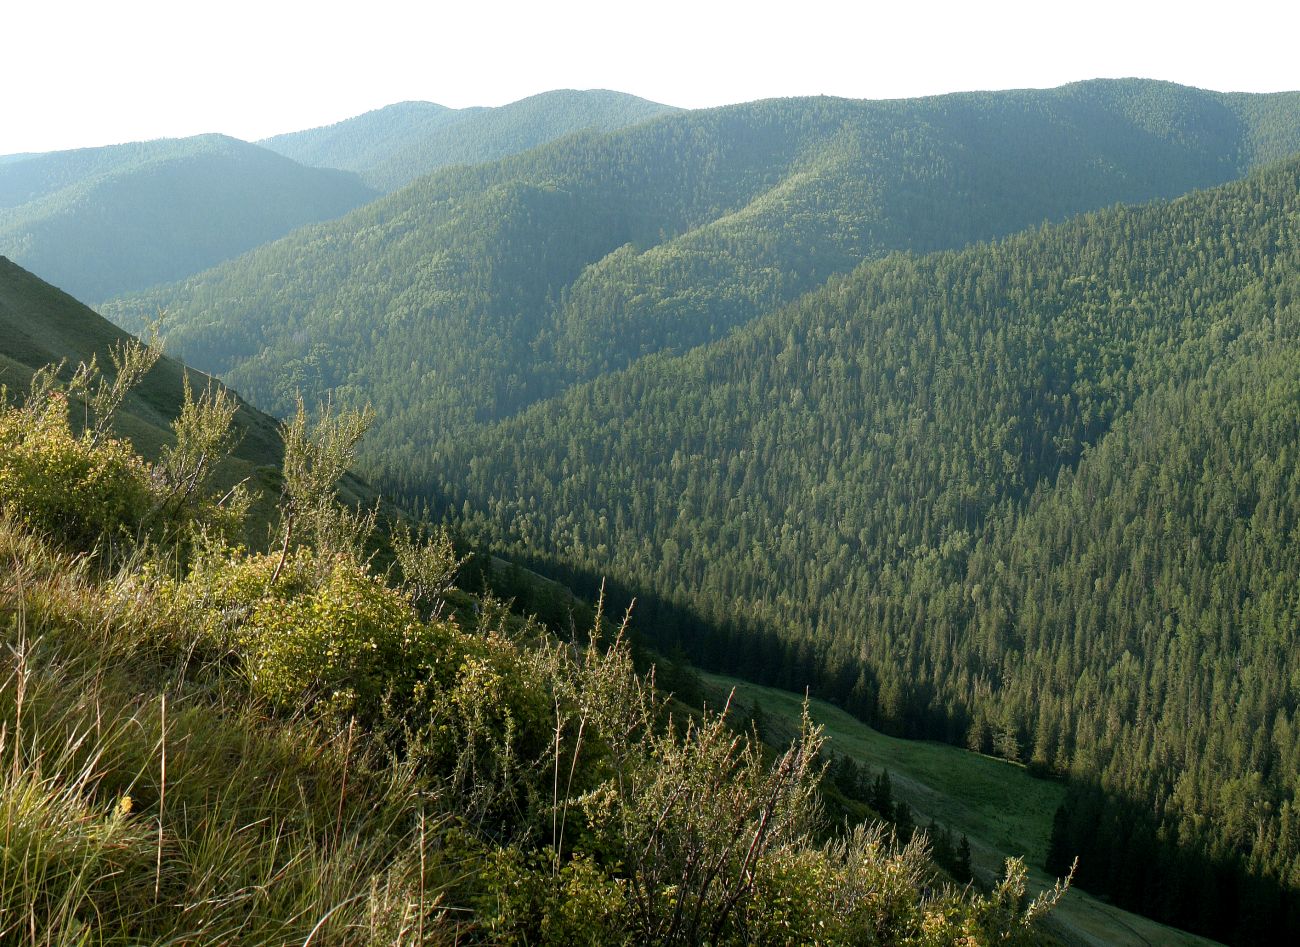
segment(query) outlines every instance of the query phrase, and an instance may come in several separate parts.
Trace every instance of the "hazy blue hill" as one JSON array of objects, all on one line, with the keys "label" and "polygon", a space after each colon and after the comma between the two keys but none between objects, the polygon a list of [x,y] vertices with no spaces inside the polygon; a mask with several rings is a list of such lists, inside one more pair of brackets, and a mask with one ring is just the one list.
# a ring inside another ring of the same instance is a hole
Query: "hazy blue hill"
[{"label": "hazy blue hill", "polygon": [[326,126],[278,135],[256,142],[261,146],[306,165],[352,171],[364,176],[393,153],[448,126],[463,121],[475,109],[457,110],[430,102],[408,101],[387,106]]},{"label": "hazy blue hill", "polygon": [[165,140],[44,154],[0,165],[0,251],[80,298],[98,300],[197,272],[309,223],[339,216],[376,196],[353,175],[337,171],[305,167],[259,147],[217,134],[185,139]]},{"label": "hazy blue hill", "polygon": [[629,95],[605,90],[555,90],[495,108],[474,107],[457,110],[426,102],[397,103],[329,126],[276,136],[258,143],[304,164],[355,171],[369,184],[384,191],[395,190],[422,175],[452,164],[475,164],[508,156],[581,130],[611,131],[675,109]]},{"label": "hazy blue hill", "polygon": [[78,184],[90,178],[135,170],[154,162],[189,157],[206,151],[227,149],[232,140],[214,134],[182,139],[166,139],[45,153],[40,155],[14,156],[14,166],[7,168],[0,177],[0,208],[14,208],[51,195],[68,186]]},{"label": "hazy blue hill", "polygon": [[[110,304],[106,313],[130,327],[162,306],[172,313],[172,340],[188,360],[223,375],[268,411],[285,411],[298,388],[315,393],[338,387],[375,403],[389,428],[382,449],[408,455],[431,438],[450,437],[657,351],[683,351],[712,340],[869,259],[896,250],[927,251],[963,245],[1112,203],[1168,197],[1239,176],[1263,153],[1258,141],[1300,145],[1300,102],[1296,96],[1228,97],[1163,83],[1123,80],[1076,84],[1055,90],[968,94],[907,101],[777,100],[665,116],[614,133],[584,133],[486,165],[445,169],[338,221],[309,228],[188,281]],[[404,459],[388,471],[404,477]]]},{"label": "hazy blue hill", "polygon": [[0,155],[0,164],[12,163],[39,156],[40,153],[30,152],[26,153],[19,153],[4,155]]}]

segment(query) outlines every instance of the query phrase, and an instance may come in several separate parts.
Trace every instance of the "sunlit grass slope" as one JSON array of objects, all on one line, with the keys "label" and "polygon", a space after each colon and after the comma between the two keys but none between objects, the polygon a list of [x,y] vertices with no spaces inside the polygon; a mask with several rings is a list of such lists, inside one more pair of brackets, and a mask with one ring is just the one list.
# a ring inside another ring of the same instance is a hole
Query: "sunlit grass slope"
[{"label": "sunlit grass slope", "polygon": [[[69,369],[95,358],[100,367],[111,374],[109,354],[113,346],[131,337],[85,305],[4,257],[0,257],[0,385],[7,387],[11,399],[24,393],[35,369],[66,360]],[[115,418],[115,429],[145,457],[155,457],[172,438],[170,425],[180,411],[186,375],[195,392],[220,383],[174,359],[164,356],[130,395]],[[280,488],[279,466],[283,455],[279,421],[240,400],[233,423],[239,442],[232,456],[218,472],[218,483],[226,488],[244,481],[256,499],[250,526],[250,539],[259,541]],[[369,499],[374,494],[358,480],[348,476],[343,485],[344,495],[354,499]],[[161,329],[166,333],[165,317]]]}]

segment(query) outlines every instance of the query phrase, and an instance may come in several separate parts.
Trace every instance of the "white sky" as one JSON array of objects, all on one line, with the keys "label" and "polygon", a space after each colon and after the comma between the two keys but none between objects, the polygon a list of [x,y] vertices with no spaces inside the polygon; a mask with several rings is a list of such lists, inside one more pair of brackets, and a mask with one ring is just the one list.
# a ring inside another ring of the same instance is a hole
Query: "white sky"
[{"label": "white sky", "polygon": [[717,1],[713,0],[545,0],[497,2],[278,0],[32,0],[5,4],[0,14],[0,155],[219,131],[249,140],[335,121],[396,101],[420,98],[451,106],[498,105],[554,88],[610,88],[681,106],[701,107],[775,96],[823,94],[863,98],[903,97],[961,90],[1051,86],[1097,76],[1144,76],[1220,90],[1271,91],[1300,89],[1300,4],[1293,0],[1150,2],[1146,0],[966,0]]}]

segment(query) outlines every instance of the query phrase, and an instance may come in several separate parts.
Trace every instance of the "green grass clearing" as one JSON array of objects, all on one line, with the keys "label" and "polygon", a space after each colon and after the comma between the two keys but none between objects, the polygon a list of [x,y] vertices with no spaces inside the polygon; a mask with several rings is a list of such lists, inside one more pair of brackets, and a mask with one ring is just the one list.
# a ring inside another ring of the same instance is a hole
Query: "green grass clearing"
[{"label": "green grass clearing", "polygon": [[[983,880],[1000,873],[1006,857],[1021,855],[1029,868],[1033,892],[1051,887],[1054,880],[1042,869],[1054,813],[1066,794],[1064,783],[1035,778],[1021,766],[940,743],[895,738],[880,733],[840,709],[815,698],[808,704],[814,720],[824,728],[830,750],[853,757],[873,770],[888,769],[895,798],[910,804],[919,826],[934,819],[957,834],[965,834],[971,842],[973,867]],[[1214,943],[1107,904],[1075,887],[1050,917],[1051,930],[1065,943],[1084,945],[1206,945]],[[734,688],[733,703],[748,711],[757,702],[774,741],[795,734],[804,699],[800,695],[724,676],[700,672],[710,706],[720,707]]]}]

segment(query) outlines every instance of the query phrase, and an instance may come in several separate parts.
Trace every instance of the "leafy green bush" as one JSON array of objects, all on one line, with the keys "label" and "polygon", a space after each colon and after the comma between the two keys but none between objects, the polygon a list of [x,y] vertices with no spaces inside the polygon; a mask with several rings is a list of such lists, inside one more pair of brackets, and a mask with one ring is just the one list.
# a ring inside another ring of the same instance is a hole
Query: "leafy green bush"
[{"label": "leafy green bush", "polygon": [[213,553],[201,560],[188,578],[174,587],[172,604],[197,619],[210,639],[234,651],[243,665],[251,691],[281,709],[294,710],[312,707],[317,713],[374,724],[385,714],[402,716],[438,682],[450,682],[459,664],[459,636],[449,625],[420,623],[409,600],[347,556],[326,563],[305,546],[287,557],[281,567],[279,556]]},{"label": "leafy green bush", "polygon": [[[214,467],[233,449],[234,439],[228,432],[237,402],[222,390],[204,392],[196,400],[186,381],[183,404],[172,429],[176,442],[164,448],[160,462],[153,465],[136,454],[130,442],[110,437],[114,415],[129,391],[158,359],[158,350],[135,341],[115,347],[111,355],[116,374],[110,383],[101,375],[94,358],[78,367],[64,392],[57,385],[62,363],[36,371],[23,407],[8,405],[8,391],[0,385],[0,510],[27,528],[50,537],[68,549],[105,554],[110,561],[145,544],[154,544],[185,560],[204,533],[224,540],[239,531],[246,508],[246,493],[238,486],[218,503],[204,493]],[[70,417],[74,401],[80,403],[81,431],[77,434]]]},{"label": "leafy green bush", "polygon": [[287,599],[265,598],[256,606],[244,632],[250,678],[256,691],[282,706],[296,705],[304,696],[324,702],[332,710],[374,721],[386,694],[409,695],[417,681],[424,680],[434,671],[440,649],[432,627],[418,624],[405,598],[345,561],[339,561],[317,588]]},{"label": "leafy green bush", "polygon": [[155,500],[147,464],[135,454],[128,443],[109,439],[95,445],[89,438],[74,436],[69,421],[67,400],[58,394],[31,410],[0,408],[0,508],[18,519],[26,527],[51,536],[71,548],[92,549],[103,544],[138,539],[146,529],[146,517]]},{"label": "leafy green bush", "polygon": [[559,867],[551,850],[525,855],[517,846],[497,850],[484,873],[485,891],[482,908],[484,923],[498,944],[565,945],[598,947],[633,943],[633,932],[627,915],[627,881],[613,877],[587,856],[578,856]]}]

